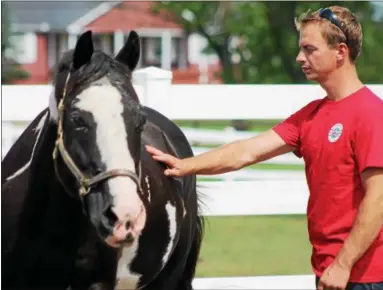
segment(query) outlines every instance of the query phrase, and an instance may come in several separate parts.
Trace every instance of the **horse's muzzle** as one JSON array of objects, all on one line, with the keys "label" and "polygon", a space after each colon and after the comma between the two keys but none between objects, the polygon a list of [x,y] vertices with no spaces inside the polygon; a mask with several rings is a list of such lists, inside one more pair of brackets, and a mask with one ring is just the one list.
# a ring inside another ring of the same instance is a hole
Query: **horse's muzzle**
[{"label": "horse's muzzle", "polygon": [[105,239],[105,242],[109,245],[116,248],[121,246],[126,247],[130,247],[139,237],[141,233],[144,228],[146,220],[146,210],[143,205],[137,217],[131,218],[129,217],[123,220],[117,220],[114,225],[112,234]]}]

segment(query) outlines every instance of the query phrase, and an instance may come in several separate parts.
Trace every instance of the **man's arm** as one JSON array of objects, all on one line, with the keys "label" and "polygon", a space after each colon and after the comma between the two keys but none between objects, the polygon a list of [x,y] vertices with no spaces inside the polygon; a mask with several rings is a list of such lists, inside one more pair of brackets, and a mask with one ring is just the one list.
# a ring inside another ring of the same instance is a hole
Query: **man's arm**
[{"label": "man's arm", "polygon": [[367,168],[362,174],[363,184],[366,190],[366,194],[359,208],[359,211],[352,229],[342,248],[335,259],[335,262],[346,268],[350,269],[367,250],[377,237],[383,225],[383,168]]},{"label": "man's arm", "polygon": [[288,152],[294,150],[285,143],[279,135],[272,130],[269,130],[259,135],[248,139],[238,141],[224,145],[213,150],[206,152],[195,157],[184,159],[185,167],[195,174],[219,174],[228,172],[238,170],[246,166],[260,162]]},{"label": "man's arm", "polygon": [[164,153],[152,147],[147,146],[148,152],[153,154],[153,159],[163,162],[171,167],[164,172],[167,175],[181,176],[191,174],[204,174],[208,175],[219,174],[240,169],[246,166],[260,162],[288,152],[293,151],[293,147],[286,144],[284,140],[272,129],[261,134],[251,138],[230,143],[193,157],[182,159],[178,159],[173,156]]}]

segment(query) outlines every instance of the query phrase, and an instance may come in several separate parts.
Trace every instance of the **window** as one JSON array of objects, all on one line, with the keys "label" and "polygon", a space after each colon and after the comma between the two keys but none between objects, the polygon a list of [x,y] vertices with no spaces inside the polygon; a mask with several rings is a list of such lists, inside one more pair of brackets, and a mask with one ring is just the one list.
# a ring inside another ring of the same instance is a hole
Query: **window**
[{"label": "window", "polygon": [[[142,37],[143,55],[143,65],[146,66],[154,65],[155,66],[161,66],[162,46],[162,37]],[[171,40],[171,59],[172,67],[178,67],[180,55],[180,46],[181,44],[180,39],[172,37]]]},{"label": "window", "polygon": [[112,34],[106,34],[96,33],[92,36],[94,47],[95,49],[103,51],[108,54],[111,55],[113,54],[113,41]]},{"label": "window", "polygon": [[161,43],[161,38],[157,37],[158,38],[146,38],[146,43],[145,58],[148,63],[159,64],[161,63],[161,54],[162,50]]}]

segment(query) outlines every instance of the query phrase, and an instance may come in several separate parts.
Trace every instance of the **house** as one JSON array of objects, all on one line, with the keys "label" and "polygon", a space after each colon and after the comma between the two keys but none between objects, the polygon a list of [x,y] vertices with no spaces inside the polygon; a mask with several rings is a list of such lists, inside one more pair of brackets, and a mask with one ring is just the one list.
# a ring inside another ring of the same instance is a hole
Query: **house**
[{"label": "house", "polygon": [[[173,83],[199,83],[201,78],[199,66],[188,63],[188,43],[189,35],[183,30],[182,26],[172,19],[168,13],[156,13],[151,10],[156,2],[147,2],[139,1],[135,2],[121,1],[108,2],[104,1],[84,1],[80,2],[64,1],[47,2],[43,1],[9,1],[7,3],[9,8],[14,42],[18,52],[13,56],[31,76],[26,80],[18,81],[19,84],[44,84],[49,83],[57,63],[64,51],[73,48],[79,35],[83,32],[90,29],[93,33],[95,46],[114,56],[120,50],[127,38],[131,29],[137,31],[141,39],[141,55],[138,67],[155,66],[173,70]],[[206,82],[215,82],[211,72],[207,72],[208,78]]]}]

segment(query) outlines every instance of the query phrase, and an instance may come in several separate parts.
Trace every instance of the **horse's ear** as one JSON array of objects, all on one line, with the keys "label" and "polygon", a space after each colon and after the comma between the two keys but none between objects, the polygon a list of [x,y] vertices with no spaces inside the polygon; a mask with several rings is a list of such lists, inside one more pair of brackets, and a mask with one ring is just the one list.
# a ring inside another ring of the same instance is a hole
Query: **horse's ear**
[{"label": "horse's ear", "polygon": [[91,31],[87,31],[81,35],[77,41],[73,56],[73,67],[76,71],[78,69],[85,64],[89,62],[93,54],[94,50],[92,37],[92,33]]},{"label": "horse's ear", "polygon": [[128,39],[123,47],[119,52],[115,58],[118,61],[128,66],[132,72],[135,68],[139,60],[140,54],[140,41],[139,36],[136,31],[132,30],[129,35]]}]

